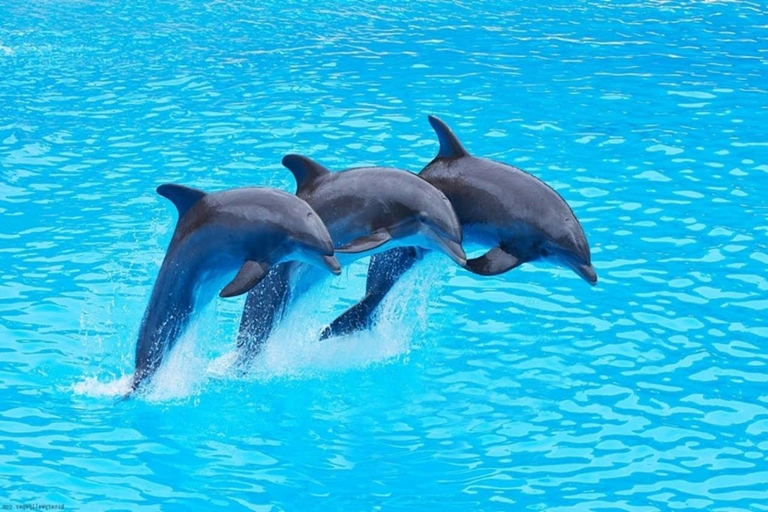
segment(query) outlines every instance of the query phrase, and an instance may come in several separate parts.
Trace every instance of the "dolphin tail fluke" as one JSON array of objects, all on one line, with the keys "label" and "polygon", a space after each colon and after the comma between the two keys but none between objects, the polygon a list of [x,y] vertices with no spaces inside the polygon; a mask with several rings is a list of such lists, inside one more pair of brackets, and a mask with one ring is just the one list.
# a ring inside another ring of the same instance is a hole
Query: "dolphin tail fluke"
[{"label": "dolphin tail fluke", "polygon": [[164,197],[168,198],[176,207],[178,211],[179,219],[181,219],[188,210],[207,194],[200,190],[176,184],[165,184],[157,187],[157,193]]},{"label": "dolphin tail fluke", "polygon": [[246,293],[264,278],[269,267],[266,264],[253,261],[246,261],[240,269],[234,279],[219,292],[220,297],[225,298],[237,296]]},{"label": "dolphin tail fluke", "polygon": [[372,321],[373,314],[384,296],[383,294],[368,294],[359,302],[350,308],[337,318],[329,325],[324,328],[319,337],[320,341],[333,337],[345,335],[370,328]]},{"label": "dolphin tail fluke", "polygon": [[431,125],[438,136],[440,147],[437,158],[459,158],[469,155],[457,137],[447,125],[437,117],[430,115],[428,118]]},{"label": "dolphin tail fluke", "polygon": [[297,189],[296,194],[300,195],[302,191],[310,188],[315,181],[325,175],[330,174],[329,170],[313,160],[305,156],[293,154],[290,154],[283,157],[282,164],[293,173],[297,183]]},{"label": "dolphin tail fluke", "polygon": [[501,274],[517,267],[522,264],[522,260],[518,257],[508,252],[500,247],[495,247],[482,256],[468,260],[466,268],[472,272],[479,275],[490,276]]}]

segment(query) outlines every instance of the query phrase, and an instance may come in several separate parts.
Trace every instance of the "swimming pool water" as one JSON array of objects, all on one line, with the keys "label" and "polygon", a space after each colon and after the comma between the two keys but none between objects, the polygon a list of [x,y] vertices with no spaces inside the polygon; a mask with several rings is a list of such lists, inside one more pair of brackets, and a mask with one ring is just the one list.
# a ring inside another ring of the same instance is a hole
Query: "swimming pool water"
[{"label": "swimming pool water", "polygon": [[[0,8],[0,506],[63,505],[66,510],[627,510],[768,510],[768,243],[768,12],[757,2],[392,2],[283,2],[10,0]],[[125,402],[115,401],[132,369],[136,332],[175,221],[175,209],[153,190],[166,181],[212,190],[253,185],[295,187],[279,160],[287,152],[302,152],[335,169],[372,163],[418,171],[435,155],[438,145],[425,117],[435,113],[452,126],[470,152],[518,165],[548,182],[571,204],[587,232],[600,282],[592,289],[571,272],[533,263],[497,278],[475,278],[435,255],[397,286],[374,332],[320,343],[313,340],[323,325],[361,296],[366,266],[362,261],[324,283],[293,310],[250,375],[239,376],[230,367],[242,300],[219,301],[192,329],[146,396]]]}]

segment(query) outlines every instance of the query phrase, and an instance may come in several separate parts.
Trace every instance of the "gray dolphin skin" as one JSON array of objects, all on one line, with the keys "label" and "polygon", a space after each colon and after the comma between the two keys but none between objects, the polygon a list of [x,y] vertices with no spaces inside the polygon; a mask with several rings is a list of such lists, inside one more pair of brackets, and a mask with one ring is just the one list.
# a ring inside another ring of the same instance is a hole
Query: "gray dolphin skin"
[{"label": "gray dolphin skin", "polygon": [[458,218],[448,198],[423,178],[403,170],[383,167],[360,167],[333,173],[307,157],[296,155],[286,155],[282,162],[295,176],[297,183],[296,195],[307,202],[318,214],[330,231],[337,252],[355,254],[359,257],[377,252],[386,244],[390,248],[398,246],[415,246],[443,252],[462,267],[466,264],[466,257],[461,245],[462,231]]},{"label": "gray dolphin skin", "polygon": [[303,261],[339,274],[340,270],[330,234],[320,218],[305,201],[289,193],[268,188],[242,188],[211,194],[179,185],[167,184],[158,187],[157,192],[172,201],[178,210],[179,219],[154,286],[140,329],[136,348],[135,371],[132,385],[133,391],[155,372],[188,325],[194,312],[208,304],[218,291],[221,297],[233,297],[247,292],[262,279],[272,266],[288,261]]},{"label": "gray dolphin skin", "polygon": [[[597,284],[597,275],[591,263],[590,249],[582,227],[570,207],[558,193],[539,179],[511,165],[471,156],[446,124],[434,116],[429,116],[429,121],[438,136],[440,148],[436,156],[419,174],[444,193],[452,203],[464,230],[464,241],[492,247],[488,252],[467,262],[466,269],[480,275],[498,275],[513,269],[524,263],[546,258],[571,269],[590,284]],[[394,284],[418,259],[419,252],[413,249],[399,248],[372,257],[369,267],[366,296],[333,322],[323,333],[321,338],[350,333],[370,326],[372,314]]]},{"label": "gray dolphin skin", "polygon": [[[288,155],[283,158],[283,165],[293,173],[297,183],[297,196],[306,201],[318,214],[328,228],[338,253],[346,253],[361,257],[394,247],[414,247],[442,252],[459,265],[466,266],[466,257],[462,247],[462,230],[458,219],[448,198],[424,179],[415,174],[399,169],[380,167],[355,168],[333,173],[315,161],[301,155]],[[241,320],[238,344],[242,360],[247,360],[257,354],[290,299],[289,278],[295,271],[294,265],[281,265],[268,274],[263,283],[249,292]]]}]

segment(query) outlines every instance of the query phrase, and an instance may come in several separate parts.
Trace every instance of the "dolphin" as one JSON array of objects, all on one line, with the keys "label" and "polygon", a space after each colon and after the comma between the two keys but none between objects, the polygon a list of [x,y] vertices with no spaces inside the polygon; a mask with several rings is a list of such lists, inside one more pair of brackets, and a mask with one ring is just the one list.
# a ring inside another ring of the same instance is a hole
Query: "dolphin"
[{"label": "dolphin", "polygon": [[181,185],[167,184],[158,187],[157,192],[172,201],[178,211],[178,222],[158,275],[139,331],[135,357],[135,369],[132,386],[133,391],[155,372],[190,322],[194,311],[199,310],[211,301],[218,290],[221,297],[232,297],[245,293],[262,280],[271,267],[286,261],[302,261],[340,274],[340,265],[335,256],[331,236],[320,218],[307,203],[294,195],[279,190],[263,188],[234,189],[211,194]]},{"label": "dolphin", "polygon": [[[451,202],[462,225],[465,243],[478,243],[491,249],[481,256],[468,260],[466,268],[473,273],[486,276],[502,274],[528,262],[546,259],[569,268],[591,285],[597,284],[597,275],[591,261],[590,248],[582,227],[569,205],[558,193],[542,181],[520,169],[507,164],[470,155],[448,126],[435,116],[429,116],[429,122],[438,136],[440,147],[437,155],[419,174],[445,194]],[[321,339],[367,328],[371,323],[372,314],[394,284],[419,258],[420,252],[412,248],[398,248],[372,257],[370,263],[365,297],[334,321],[321,335]]]},{"label": "dolphin", "polygon": [[[448,198],[424,179],[415,174],[403,170],[384,167],[362,167],[333,172],[307,157],[299,155],[286,155],[281,162],[293,173],[297,183],[296,194],[314,209],[328,228],[338,253],[346,255],[345,262],[396,247],[411,247],[442,252],[460,266],[466,265],[466,256],[462,247],[462,230],[458,219]],[[242,362],[257,354],[290,299],[289,280],[296,271],[296,265],[290,264],[270,271],[264,281],[249,292],[241,320],[238,342]]]},{"label": "dolphin", "polygon": [[415,246],[442,252],[462,267],[466,264],[466,257],[462,247],[462,230],[456,214],[448,198],[423,178],[403,170],[383,167],[363,167],[349,169],[333,173],[315,161],[301,155],[286,155],[281,162],[295,175],[297,183],[296,195],[307,202],[318,214],[328,228],[337,252],[355,254],[360,257],[382,251],[386,243],[389,248],[400,246]]}]

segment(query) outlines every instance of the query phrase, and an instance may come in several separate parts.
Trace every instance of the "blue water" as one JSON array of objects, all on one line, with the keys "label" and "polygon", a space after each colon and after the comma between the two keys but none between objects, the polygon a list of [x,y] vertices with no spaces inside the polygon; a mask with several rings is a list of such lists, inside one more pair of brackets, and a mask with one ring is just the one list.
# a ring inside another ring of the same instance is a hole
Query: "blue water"
[{"label": "blue water", "polygon": [[[33,504],[62,505],[68,510],[547,510],[768,510],[768,9],[756,2],[396,2],[250,2],[11,0],[0,8],[0,507]],[[322,343],[314,341],[321,327],[361,296],[366,266],[362,260],[326,282],[293,310],[250,375],[238,376],[230,366],[242,300],[221,300],[194,326],[145,397],[116,403],[132,370],[135,336],[175,221],[175,210],[153,190],[163,182],[178,182],[212,191],[247,185],[295,186],[279,159],[287,152],[304,152],[334,169],[373,163],[419,171],[438,150],[426,115],[435,113],[451,125],[472,153],[516,164],[550,183],[572,205],[590,240],[600,283],[592,289],[571,272],[536,263],[495,278],[475,278],[436,254],[398,285],[375,331]]]}]

